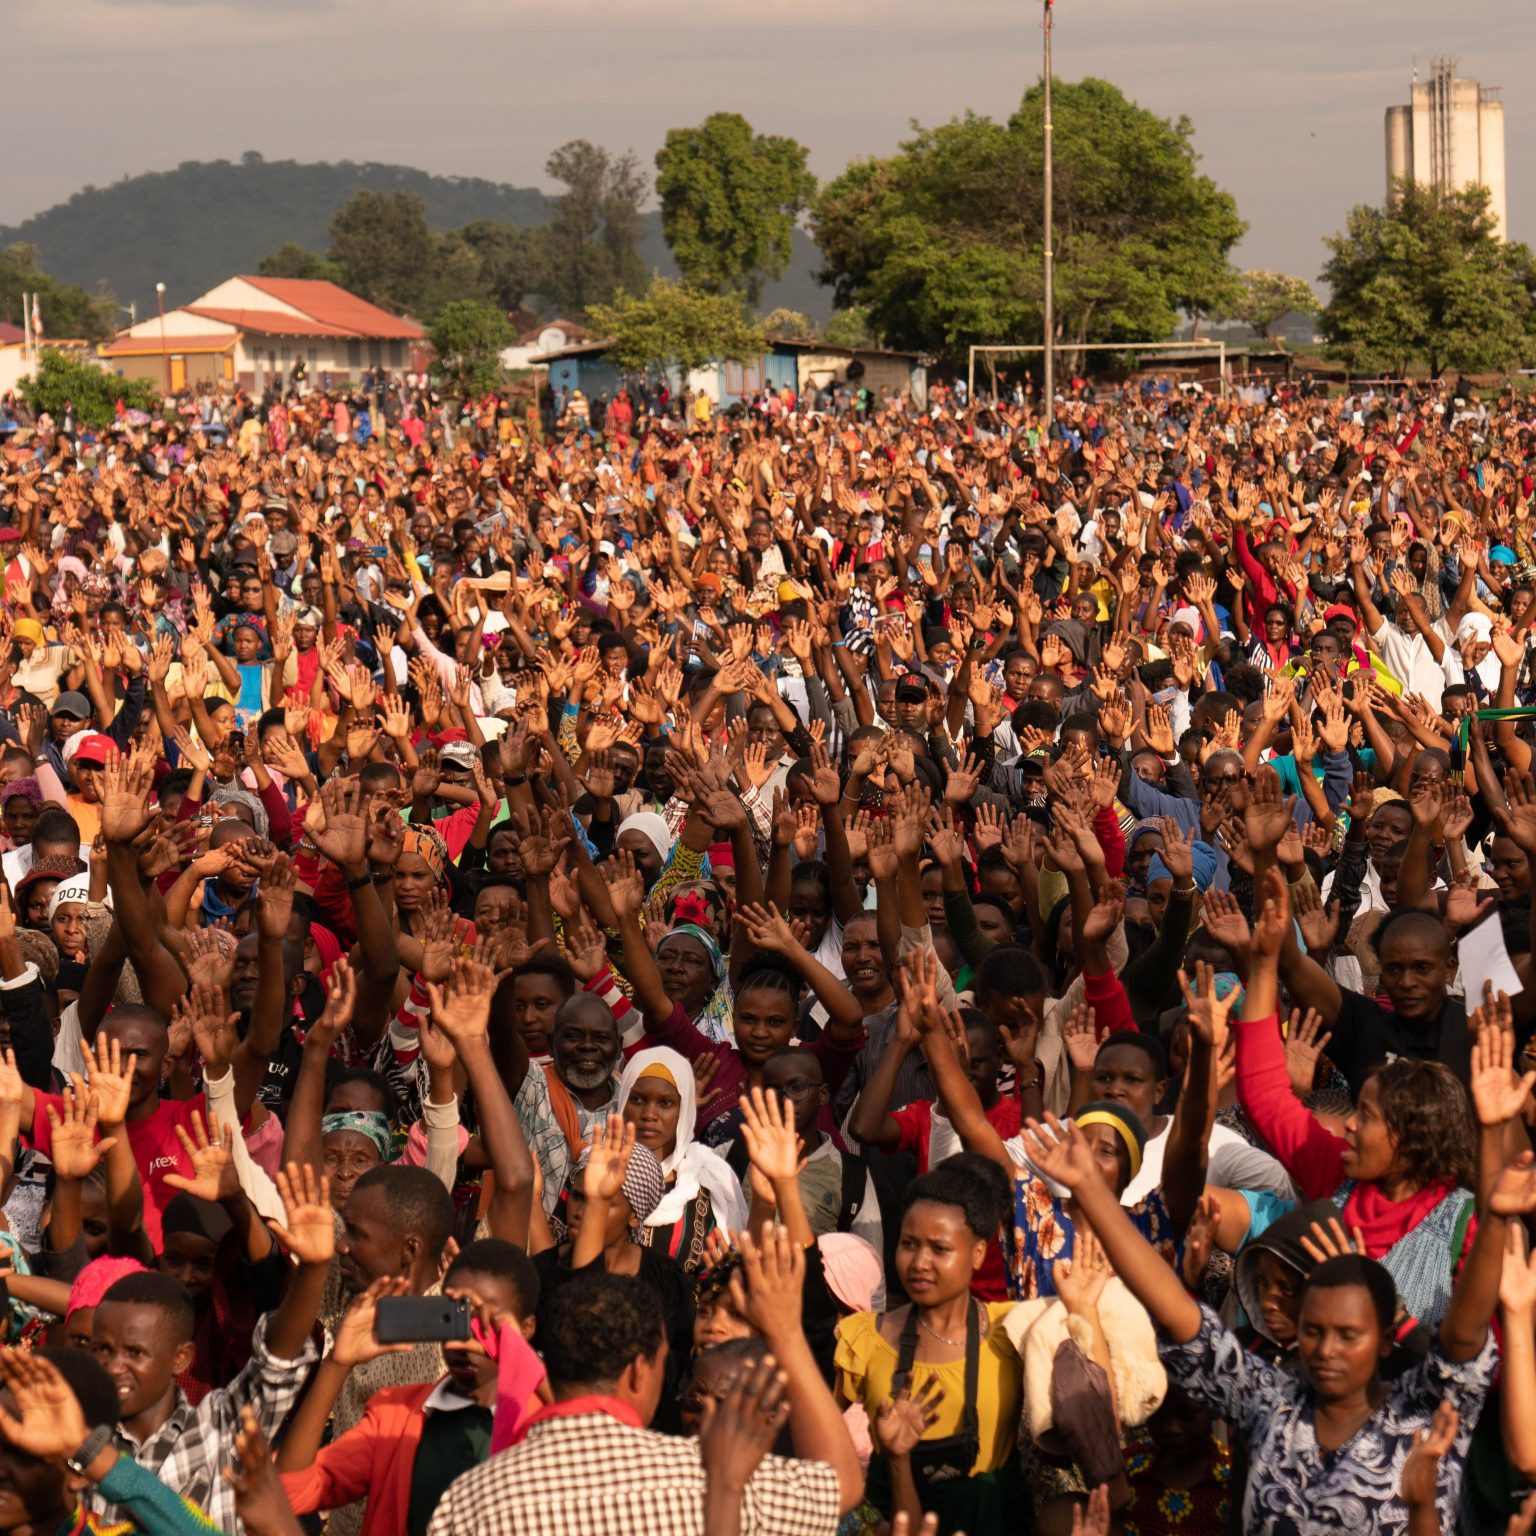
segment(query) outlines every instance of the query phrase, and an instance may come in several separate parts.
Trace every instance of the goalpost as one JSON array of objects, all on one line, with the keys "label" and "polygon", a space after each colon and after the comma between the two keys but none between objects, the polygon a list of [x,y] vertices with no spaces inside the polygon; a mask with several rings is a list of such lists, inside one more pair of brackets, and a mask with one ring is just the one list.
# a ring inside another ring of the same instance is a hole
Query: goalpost
[{"label": "goalpost", "polygon": [[[1057,353],[1100,351],[1135,353],[1188,353],[1215,352],[1218,358],[1220,396],[1224,399],[1228,391],[1228,380],[1225,340],[1200,339],[1180,342],[1141,343],[1058,344],[1052,349]],[[978,354],[1025,354],[1044,353],[1044,344],[1024,344],[1016,345],[989,344],[971,346],[968,350],[968,399],[975,399],[975,367]]]}]

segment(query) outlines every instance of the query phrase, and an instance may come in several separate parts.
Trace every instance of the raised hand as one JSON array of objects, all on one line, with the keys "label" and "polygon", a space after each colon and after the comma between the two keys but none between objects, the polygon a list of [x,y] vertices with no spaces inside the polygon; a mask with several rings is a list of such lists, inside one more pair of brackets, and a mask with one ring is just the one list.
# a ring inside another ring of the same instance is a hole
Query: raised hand
[{"label": "raised hand", "polygon": [[290,1162],[284,1171],[280,1169],[274,1181],[285,1209],[285,1224],[269,1218],[267,1224],[274,1235],[301,1265],[316,1267],[328,1264],[333,1256],[335,1245],[335,1223],[330,1201],[329,1179],[322,1171],[318,1176],[313,1167]]},{"label": "raised hand", "polygon": [[899,1392],[885,1398],[878,1408],[873,1426],[875,1441],[887,1457],[908,1457],[923,1437],[935,1424],[944,1400],[943,1388],[937,1376],[929,1375],[913,1393],[910,1378],[903,1378]]},{"label": "raised hand", "polygon": [[351,1303],[337,1329],[329,1358],[338,1366],[350,1368],[386,1354],[409,1352],[414,1346],[409,1343],[382,1344],[376,1337],[376,1312],[378,1300],[385,1298],[409,1294],[409,1279],[404,1276],[388,1276],[374,1282]]},{"label": "raised hand", "polygon": [[50,1104],[45,1105],[52,1141],[51,1158],[57,1178],[75,1180],[86,1179],[102,1161],[118,1138],[111,1137],[96,1141],[96,1132],[99,1119],[97,1097],[87,1091],[78,1076],[73,1079],[74,1086],[66,1086],[62,1096],[61,1113]]},{"label": "raised hand", "polygon": [[1053,1114],[1047,1114],[1044,1124],[1033,1119],[1027,1120],[1024,1139],[1030,1160],[1045,1176],[1071,1189],[1075,1189],[1091,1178],[1100,1177],[1096,1158],[1081,1130],[1071,1121],[1063,1122]]},{"label": "raised hand", "polygon": [[1314,1090],[1318,1063],[1332,1037],[1323,1028],[1322,1016],[1314,1009],[1307,1009],[1305,1014],[1298,1008],[1291,1011],[1285,1039],[1286,1066],[1293,1092],[1301,1099]]},{"label": "raised hand", "polygon": [[593,1139],[587,1164],[582,1174],[584,1196],[589,1201],[611,1203],[621,1192],[635,1144],[635,1127],[616,1114],[609,1114],[603,1133]]},{"label": "raised hand", "polygon": [[101,811],[101,831],[109,843],[131,843],[150,822],[153,814],[147,801],[152,781],[152,763],[142,754],[136,752],[127,757],[116,756],[103,767]]},{"label": "raised hand", "polygon": [[102,1124],[115,1127],[123,1123],[131,1101],[133,1084],[138,1060],[137,1053],[130,1053],[124,1061],[120,1042],[108,1038],[102,1031],[91,1045],[84,1047],[85,1062],[90,1075],[90,1089]]},{"label": "raised hand", "polygon": [[796,1133],[794,1112],[788,1100],[778,1093],[765,1093],[761,1087],[754,1087],[740,1101],[743,1140],[753,1167],[771,1184],[796,1179],[801,1165],[801,1142]]},{"label": "raised hand", "polygon": [[0,1407],[0,1434],[11,1448],[41,1460],[61,1462],[81,1447],[89,1431],[75,1392],[55,1365],[39,1354],[8,1348],[0,1350],[0,1383],[8,1391],[15,1412]]},{"label": "raised hand", "polygon": [[1085,1221],[1079,1219],[1076,1225],[1074,1256],[1071,1260],[1057,1260],[1051,1268],[1056,1290],[1069,1313],[1082,1316],[1093,1312],[1112,1272],[1102,1247],[1092,1229]]},{"label": "raised hand", "polygon": [[1485,982],[1484,1002],[1468,1017],[1468,1027],[1476,1032],[1472,1052],[1470,1086],[1473,1103],[1480,1125],[1492,1127],[1507,1124],[1521,1114],[1536,1083],[1536,1070],[1521,1076],[1514,1069],[1516,1051],[1511,1003],[1506,994],[1493,992],[1491,982]]},{"label": "raised hand", "polygon": [[745,929],[752,944],[756,947],[773,953],[790,954],[802,947],[796,939],[788,921],[774,904],[745,903],[735,913],[735,921]]},{"label": "raised hand", "polygon": [[472,1039],[488,1036],[491,1004],[504,973],[499,974],[479,959],[460,957],[453,964],[446,986],[430,983],[427,988],[434,1022],[457,1045]]},{"label": "raised hand", "polygon": [[368,827],[364,809],[364,795],[359,777],[333,777],[322,786],[319,796],[311,801],[305,819],[305,829],[323,854],[344,870],[358,868],[364,863],[368,846]]},{"label": "raised hand", "polygon": [[1402,1500],[1409,1508],[1430,1509],[1435,1508],[1438,1492],[1438,1474],[1442,1458],[1452,1450],[1459,1428],[1459,1415],[1453,1403],[1445,1398],[1435,1408],[1428,1430],[1415,1431],[1412,1446],[1402,1468],[1399,1487]]},{"label": "raised hand", "polygon": [[203,1059],[207,1076],[218,1079],[228,1070],[239,1042],[237,1026],[239,1015],[228,1008],[227,996],[222,988],[207,986],[198,982],[183,1001],[188,1013],[194,1041]]},{"label": "raised hand", "polygon": [[1292,822],[1296,798],[1282,796],[1278,774],[1268,766],[1261,768],[1252,778],[1248,805],[1243,820],[1250,848],[1257,853],[1272,850],[1277,846],[1285,832],[1287,823]]},{"label": "raised hand", "polygon": [[602,865],[601,870],[615,914],[621,919],[637,917],[645,901],[645,881],[631,854],[621,850]]},{"label": "raised hand", "polygon": [[331,969],[325,983],[327,1000],[320,1016],[309,1028],[305,1044],[328,1053],[351,1021],[356,1002],[357,988],[355,976],[348,958],[342,957]]},{"label": "raised hand", "polygon": [[787,1396],[788,1377],[779,1370],[772,1355],[765,1355],[758,1363],[741,1368],[722,1397],[705,1401],[699,1436],[699,1454],[708,1481],[733,1489],[744,1488],[766,1454],[770,1451],[789,1416],[791,1404]]},{"label": "raised hand", "polygon": [[240,1186],[233,1160],[233,1126],[225,1125],[218,1128],[218,1140],[211,1140],[202,1113],[194,1110],[191,1117],[192,1133],[180,1125],[175,1127],[180,1144],[195,1169],[191,1177],[179,1174],[165,1175],[164,1183],[210,1203],[230,1198],[239,1192]]},{"label": "raised hand", "polygon": [[1225,998],[1218,998],[1216,991],[1216,974],[1209,964],[1201,960],[1196,967],[1197,986],[1191,987],[1187,973],[1181,968],[1179,972],[1179,983],[1187,1004],[1189,1022],[1193,1034],[1213,1050],[1220,1051],[1228,1032],[1227,1019],[1237,995],[1236,990],[1229,991]]}]

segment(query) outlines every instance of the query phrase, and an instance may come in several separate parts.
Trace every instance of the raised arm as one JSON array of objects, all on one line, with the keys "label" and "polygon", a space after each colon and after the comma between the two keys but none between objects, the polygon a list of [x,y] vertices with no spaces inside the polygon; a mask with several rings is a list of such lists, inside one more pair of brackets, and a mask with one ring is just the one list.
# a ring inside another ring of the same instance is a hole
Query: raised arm
[{"label": "raised arm", "polygon": [[491,1234],[526,1248],[533,1193],[533,1162],[524,1132],[493,1060],[489,1040],[489,1013],[497,985],[504,979],[480,959],[458,959],[445,985],[428,984],[433,1023],[452,1040],[467,1075],[478,1115],[481,1137],[495,1177],[488,1215]]}]

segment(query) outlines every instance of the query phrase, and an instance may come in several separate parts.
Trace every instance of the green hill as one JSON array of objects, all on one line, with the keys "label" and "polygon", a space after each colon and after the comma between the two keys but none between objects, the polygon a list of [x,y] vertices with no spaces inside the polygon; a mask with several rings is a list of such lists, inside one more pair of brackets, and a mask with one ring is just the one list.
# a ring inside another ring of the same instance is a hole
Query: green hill
[{"label": "green hill", "polygon": [[[41,270],[94,291],[102,283],[125,304],[136,301],[140,317],[154,310],[156,281],[166,283],[168,304],[186,302],[233,274],[254,271],[261,258],[290,240],[321,254],[328,248],[331,217],[355,192],[405,190],[421,197],[430,227],[445,232],[480,218],[523,226],[547,223],[551,202],[542,192],[474,178],[437,176],[409,167],[374,163],[269,161],[250,151],[240,161],[184,162],[173,170],[128,177],[108,187],[86,186],[67,200],[13,227],[0,227],[0,246],[22,240],[37,245]],[[767,286],[764,310],[783,305],[823,320],[830,311],[830,292],[813,280],[820,256],[808,238],[797,229],[793,262],[781,281]],[[639,251],[647,267],[675,277],[676,268],[661,236],[658,214],[647,214]]]}]

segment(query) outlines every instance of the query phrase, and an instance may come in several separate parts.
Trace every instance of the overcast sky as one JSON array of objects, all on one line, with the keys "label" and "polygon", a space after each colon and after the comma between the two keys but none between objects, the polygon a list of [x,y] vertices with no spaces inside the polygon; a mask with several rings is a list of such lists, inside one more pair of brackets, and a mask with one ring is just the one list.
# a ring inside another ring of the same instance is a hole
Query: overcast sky
[{"label": "overcast sky", "polygon": [[[16,223],[88,184],[257,149],[269,158],[381,160],[525,185],[544,185],[543,163],[550,148],[575,136],[636,151],[648,165],[667,128],[725,109],[741,110],[758,129],[794,135],[810,146],[812,170],[829,179],[852,158],[893,151],[913,118],[932,124],[970,109],[1003,117],[1039,72],[1039,4],[1016,0],[559,0],[96,0],[9,0],[4,7],[12,149],[0,187],[0,221]],[[1536,241],[1536,105],[1518,83],[1536,78],[1536,5],[1530,0],[1269,0],[1057,0],[1056,75],[1101,75],[1161,115],[1190,114],[1204,169],[1233,194],[1250,228],[1237,260],[1315,278],[1324,256],[1321,242],[1356,201],[1379,201],[1384,191],[1383,108],[1405,98],[1413,56],[1460,55],[1462,75],[1505,86],[1510,233]]]}]

